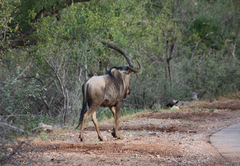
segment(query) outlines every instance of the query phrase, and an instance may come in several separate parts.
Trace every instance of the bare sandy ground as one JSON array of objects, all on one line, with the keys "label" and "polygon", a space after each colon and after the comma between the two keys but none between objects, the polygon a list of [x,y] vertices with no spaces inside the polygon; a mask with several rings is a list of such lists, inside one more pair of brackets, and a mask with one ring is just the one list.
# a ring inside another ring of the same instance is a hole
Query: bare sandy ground
[{"label": "bare sandy ground", "polygon": [[[101,125],[100,129],[105,141],[102,142],[98,141],[97,134],[93,126],[87,127],[84,132],[85,142],[80,142],[78,137],[79,133],[78,131],[67,133],[57,133],[53,132],[48,134],[49,139],[32,142],[37,148],[44,151],[37,154],[42,156],[32,165],[73,165],[77,166],[84,165],[126,165],[124,166],[136,165],[140,166],[153,165],[240,165],[240,163],[234,162],[222,156],[214,146],[210,143],[210,136],[214,133],[221,129],[236,123],[240,121],[240,101],[225,101],[209,103],[200,103],[181,109],[184,111],[171,111],[165,112],[157,111],[141,115],[132,120],[120,122],[119,132],[123,139],[117,140],[111,136],[112,124]],[[34,155],[37,151],[30,147],[29,155]]]}]

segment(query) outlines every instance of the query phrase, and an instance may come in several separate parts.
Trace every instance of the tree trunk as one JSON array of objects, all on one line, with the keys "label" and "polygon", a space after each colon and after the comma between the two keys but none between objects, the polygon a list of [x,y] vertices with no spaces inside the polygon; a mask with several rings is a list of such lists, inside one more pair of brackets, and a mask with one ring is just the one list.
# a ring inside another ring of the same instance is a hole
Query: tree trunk
[{"label": "tree trunk", "polygon": [[69,105],[68,96],[68,91],[65,84],[66,80],[65,82],[62,77],[61,77],[59,73],[52,63],[44,57],[45,61],[47,62],[54,72],[57,79],[61,88],[62,94],[64,99],[64,103],[62,104],[64,104],[62,114],[63,112],[63,125],[65,125],[66,121],[66,117]]},{"label": "tree trunk", "polygon": [[171,58],[168,58],[167,61],[167,65],[169,78],[169,82],[171,90],[172,90],[172,80],[171,69],[170,62]]},{"label": "tree trunk", "polygon": [[87,70],[88,69],[87,62],[87,55],[85,55],[85,72],[84,70],[85,83],[88,79],[88,75]]},{"label": "tree trunk", "polygon": [[232,50],[232,55],[234,59],[235,57],[236,47],[239,36],[239,33],[237,31],[237,36],[233,45]]}]

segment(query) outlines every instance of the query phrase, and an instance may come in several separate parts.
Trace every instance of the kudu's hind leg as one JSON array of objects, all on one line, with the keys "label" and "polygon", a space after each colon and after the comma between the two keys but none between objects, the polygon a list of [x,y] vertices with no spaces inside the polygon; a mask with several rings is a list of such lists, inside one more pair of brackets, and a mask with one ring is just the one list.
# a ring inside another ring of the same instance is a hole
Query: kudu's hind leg
[{"label": "kudu's hind leg", "polygon": [[[117,137],[115,133],[115,121],[113,124],[113,132],[111,133],[114,138],[118,138]],[[113,115],[113,116],[115,120],[115,112],[116,112],[114,107],[112,106],[113,107],[109,107]]]},{"label": "kudu's hind leg", "polygon": [[100,141],[103,141],[103,138],[99,130],[99,129],[96,116],[96,110],[92,115],[92,120],[95,126],[96,130],[98,134],[98,137]]},{"label": "kudu's hind leg", "polygon": [[122,139],[120,135],[119,134],[118,130],[119,120],[119,115],[120,111],[121,103],[118,103],[116,106],[115,117],[115,121],[113,133],[112,132],[113,137],[120,139]]},{"label": "kudu's hind leg", "polygon": [[89,117],[96,111],[98,107],[91,106],[93,107],[90,107],[88,111],[84,114],[83,119],[81,126],[80,136],[79,134],[80,141],[84,141],[83,134],[84,129],[85,125],[86,122]]},{"label": "kudu's hind leg", "polygon": [[86,122],[89,116],[86,114],[84,114],[83,120],[81,125],[79,139],[80,137],[80,141],[84,141],[83,134],[84,129],[85,125]]}]

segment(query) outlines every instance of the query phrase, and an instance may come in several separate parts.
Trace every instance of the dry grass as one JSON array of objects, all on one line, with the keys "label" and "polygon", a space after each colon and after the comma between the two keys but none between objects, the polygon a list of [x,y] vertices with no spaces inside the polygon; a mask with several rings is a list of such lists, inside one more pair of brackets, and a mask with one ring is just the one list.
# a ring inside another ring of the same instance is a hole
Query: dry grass
[{"label": "dry grass", "polygon": [[236,99],[235,100],[237,99],[238,101],[240,98],[240,92],[236,92],[234,93],[230,93],[226,95],[222,96],[220,96],[216,99],[218,100],[225,101],[232,100]]},{"label": "dry grass", "polygon": [[[149,110],[143,110],[143,111],[132,114],[124,115],[125,116],[120,116],[119,120],[120,122],[123,121],[131,120],[142,115],[143,114],[145,114],[149,112]],[[110,117],[112,118],[106,118],[102,119],[99,123],[99,125],[111,124],[114,123],[114,117]],[[87,124],[87,126],[91,126],[94,124],[91,122]]]},{"label": "dry grass", "polygon": [[[132,114],[125,115],[120,117],[119,119],[120,123],[122,121],[133,120],[133,119],[141,117],[141,115],[146,114],[154,111],[150,110],[143,110],[143,111]],[[114,123],[114,117],[109,118],[111,119],[107,118],[106,118],[100,121],[99,124],[100,125],[110,124]],[[166,109],[157,110],[160,112],[180,112],[185,111],[184,109],[174,110]],[[94,124],[90,123],[87,125],[91,126]]]}]

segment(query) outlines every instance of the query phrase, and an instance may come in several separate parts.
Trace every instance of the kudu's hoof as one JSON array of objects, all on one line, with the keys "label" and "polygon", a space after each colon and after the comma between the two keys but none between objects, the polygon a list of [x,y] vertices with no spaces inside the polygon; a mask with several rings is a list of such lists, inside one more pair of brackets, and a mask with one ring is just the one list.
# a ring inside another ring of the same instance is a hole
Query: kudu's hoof
[{"label": "kudu's hoof", "polygon": [[81,138],[79,135],[80,142],[84,142],[84,138]]},{"label": "kudu's hoof", "polygon": [[111,133],[114,138],[117,138],[116,134],[114,133],[116,132],[113,132]]},{"label": "kudu's hoof", "polygon": [[114,131],[113,133],[112,131],[112,135],[114,138],[121,139],[123,138],[121,136],[117,136]]},{"label": "kudu's hoof", "polygon": [[99,141],[106,141],[101,137],[99,137]]}]

